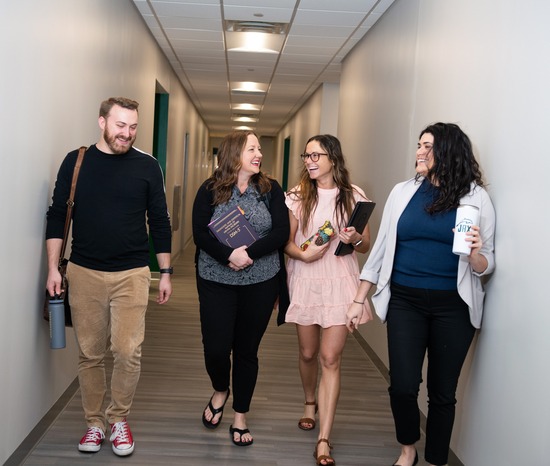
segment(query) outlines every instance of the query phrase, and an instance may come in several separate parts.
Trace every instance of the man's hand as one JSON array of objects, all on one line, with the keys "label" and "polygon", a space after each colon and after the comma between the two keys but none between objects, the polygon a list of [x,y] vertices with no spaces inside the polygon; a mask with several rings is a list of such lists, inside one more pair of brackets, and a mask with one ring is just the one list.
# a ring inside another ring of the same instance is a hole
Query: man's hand
[{"label": "man's hand", "polygon": [[172,293],[172,289],[171,278],[170,274],[161,274],[159,282],[159,293],[157,297],[157,303],[162,304],[166,303],[169,299]]}]

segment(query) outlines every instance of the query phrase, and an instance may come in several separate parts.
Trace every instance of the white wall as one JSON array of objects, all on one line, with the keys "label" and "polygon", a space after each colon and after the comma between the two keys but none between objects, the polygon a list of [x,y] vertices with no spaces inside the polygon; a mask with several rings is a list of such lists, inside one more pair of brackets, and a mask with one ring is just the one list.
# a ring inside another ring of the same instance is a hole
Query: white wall
[{"label": "white wall", "polygon": [[337,132],[339,117],[339,84],[333,83],[324,83],[322,87],[322,98],[319,134],[331,134],[337,137]]},{"label": "white wall", "polygon": [[[97,121],[99,104],[105,98],[119,94],[140,101],[140,122],[136,146],[151,152],[154,103],[156,80],[170,93],[167,171],[167,191],[170,210],[173,204],[173,185],[181,182],[184,133],[190,133],[189,187],[198,187],[202,173],[196,167],[205,165],[199,156],[207,147],[208,131],[131,2],[127,0],[53,0],[46,2],[35,0],[22,0],[17,2],[0,2],[0,61],[2,68],[0,75],[0,172],[2,179],[0,190],[2,227],[0,231],[0,242],[4,249],[0,285],[2,300],[0,307],[0,367],[1,379],[0,417],[4,422],[0,443],[0,464],[7,459],[75,378],[77,356],[72,329],[67,331],[67,349],[50,351],[48,327],[41,317],[46,271],[44,238],[45,218],[59,164],[67,152],[83,144],[88,145],[96,142],[99,136]],[[181,246],[190,236],[190,222],[186,221],[184,231],[174,238],[174,254],[178,253]]]},{"label": "white wall", "polygon": [[[283,161],[282,153],[284,140],[290,136],[291,141],[288,184],[289,189],[297,184],[303,163],[299,156],[303,153],[306,142],[309,138],[315,135],[327,133],[337,136],[338,112],[338,85],[332,84],[322,84],[278,134],[277,139],[277,156],[274,162],[275,167],[282,167]],[[274,167],[274,174],[279,174]]]},{"label": "white wall", "polygon": [[[375,237],[385,199],[394,183],[413,176],[414,156],[418,134],[427,124],[437,121],[456,122],[469,134],[489,184],[489,191],[497,211],[496,257],[497,269],[488,285],[483,327],[464,367],[459,388],[459,401],[452,448],[465,465],[498,464],[512,466],[523,464],[548,465],[547,447],[550,436],[550,377],[548,369],[550,313],[546,295],[549,255],[546,245],[550,224],[546,205],[549,198],[546,178],[550,170],[547,129],[550,100],[550,62],[548,58],[550,4],[544,0],[516,1],[466,0],[447,2],[439,0],[397,0],[345,61],[341,83],[339,135],[356,181],[378,204],[371,227]],[[387,364],[385,329],[380,323],[361,327],[361,333]]]}]

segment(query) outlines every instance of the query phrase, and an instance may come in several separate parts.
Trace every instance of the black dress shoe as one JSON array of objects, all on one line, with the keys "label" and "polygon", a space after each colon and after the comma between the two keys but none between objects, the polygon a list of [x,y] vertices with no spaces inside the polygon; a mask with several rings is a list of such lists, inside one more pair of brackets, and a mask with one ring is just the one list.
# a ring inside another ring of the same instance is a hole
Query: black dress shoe
[{"label": "black dress shoe", "polygon": [[[413,463],[412,466],[416,466],[418,462],[419,458],[418,457],[418,453],[415,449],[415,458]],[[395,463],[391,466],[402,466],[397,463]]]}]

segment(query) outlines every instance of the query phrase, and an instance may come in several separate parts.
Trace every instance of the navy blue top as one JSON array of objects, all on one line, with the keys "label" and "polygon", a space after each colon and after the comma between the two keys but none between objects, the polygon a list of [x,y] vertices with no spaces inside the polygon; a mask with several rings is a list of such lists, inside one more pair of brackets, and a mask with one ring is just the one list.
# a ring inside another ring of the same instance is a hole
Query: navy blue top
[{"label": "navy blue top", "polygon": [[[102,152],[94,145],[90,145],[84,157],[76,188],[73,213],[71,262],[90,269],[109,272],[122,271],[149,265],[149,231],[156,253],[171,253],[171,226],[166,201],[163,175],[158,161],[151,156],[132,147],[127,153],[115,155]],[[72,177],[78,153],[77,149],[67,155],[60,167],[54,191],[52,204],[47,213],[46,239],[63,237],[65,218]]]},{"label": "navy blue top", "polygon": [[430,214],[424,209],[432,203],[438,189],[425,180],[412,198],[400,217],[397,227],[397,242],[392,275],[392,281],[401,285],[416,288],[443,290],[457,290],[457,284],[458,256],[452,253],[453,231],[457,209],[442,213]]}]

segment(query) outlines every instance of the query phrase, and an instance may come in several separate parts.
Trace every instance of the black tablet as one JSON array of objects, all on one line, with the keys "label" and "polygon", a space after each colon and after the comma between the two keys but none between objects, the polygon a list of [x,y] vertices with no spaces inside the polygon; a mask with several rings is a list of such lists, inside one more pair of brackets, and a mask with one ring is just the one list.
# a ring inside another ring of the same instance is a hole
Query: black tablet
[{"label": "black tablet", "polygon": [[[376,204],[375,202],[359,201],[356,204],[348,222],[347,227],[352,226],[360,233],[362,233],[373,211]],[[352,244],[346,244],[340,241],[335,251],[334,255],[341,256],[352,253],[354,249]]]}]

